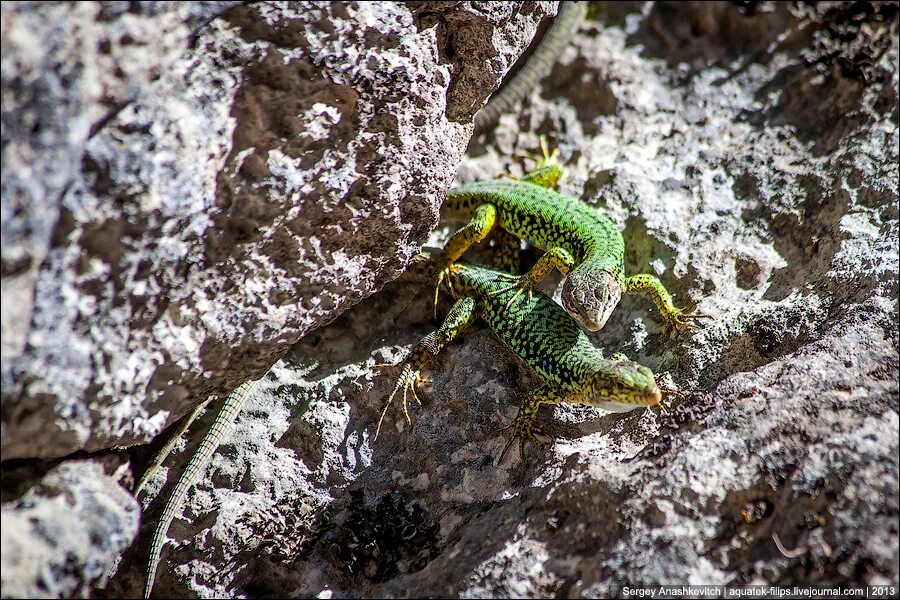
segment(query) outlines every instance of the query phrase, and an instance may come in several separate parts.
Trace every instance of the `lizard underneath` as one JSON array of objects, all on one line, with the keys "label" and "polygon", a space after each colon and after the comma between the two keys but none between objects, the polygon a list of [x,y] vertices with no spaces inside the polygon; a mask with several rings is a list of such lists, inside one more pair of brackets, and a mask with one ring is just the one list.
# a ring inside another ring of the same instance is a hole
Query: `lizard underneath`
[{"label": "lizard underneath", "polygon": [[408,393],[418,402],[414,386],[424,381],[420,374],[443,348],[480,317],[523,362],[540,376],[545,383],[527,395],[516,418],[508,427],[511,431],[510,443],[517,437],[520,441],[520,453],[524,455],[524,442],[541,431],[533,424],[541,404],[578,403],[616,412],[622,412],[660,404],[663,390],[657,384],[653,371],[617,353],[605,358],[571,316],[543,293],[521,294],[509,286],[506,272],[483,266],[457,262],[446,271],[444,282],[456,301],[440,328],[421,340],[402,364],[401,372],[384,408],[376,430],[377,437],[386,412],[395,397],[402,391],[402,408],[408,422],[407,397]]}]

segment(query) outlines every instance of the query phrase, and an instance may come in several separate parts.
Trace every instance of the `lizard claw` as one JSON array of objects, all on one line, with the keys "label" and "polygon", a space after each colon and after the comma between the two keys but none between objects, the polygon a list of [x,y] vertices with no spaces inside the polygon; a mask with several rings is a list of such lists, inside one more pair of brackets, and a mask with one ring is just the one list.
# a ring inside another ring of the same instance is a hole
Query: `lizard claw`
[{"label": "lizard claw", "polygon": [[533,161],[535,163],[534,170],[536,170],[547,167],[553,167],[558,165],[559,149],[555,148],[550,152],[548,138],[544,133],[539,136],[539,142],[541,153],[539,155],[527,150],[519,152],[513,155],[513,159],[524,159]]},{"label": "lizard claw", "polygon": [[699,327],[698,321],[704,319],[713,319],[711,315],[693,312],[697,303],[693,303],[682,309],[676,309],[672,314],[667,317],[666,323],[664,329],[667,334],[678,330],[695,329]]},{"label": "lizard claw", "polygon": [[434,295],[434,318],[437,319],[437,307],[440,289],[442,284],[446,284],[447,287],[452,297],[456,298],[457,295],[453,287],[452,281],[450,274],[460,268],[452,262],[439,266]]},{"label": "lizard claw", "polygon": [[437,308],[439,296],[440,289],[442,284],[445,279],[449,279],[449,268],[445,268],[440,270],[437,277],[437,281],[435,286],[433,307],[434,313],[434,318],[437,319]]},{"label": "lizard claw", "polygon": [[425,252],[419,252],[413,256],[409,263],[408,267],[413,266],[422,265],[426,265],[430,263],[434,260],[432,256]]},{"label": "lizard claw", "polygon": [[542,156],[537,162],[535,169],[549,167],[557,166],[558,164],[559,148],[554,148],[551,153],[549,149],[549,145],[547,137],[545,134],[540,134],[539,140]]},{"label": "lizard claw", "polygon": [[525,415],[521,411],[514,421],[507,425],[498,429],[499,433],[507,430],[511,430],[508,440],[496,463],[499,465],[514,442],[518,439],[519,443],[519,452],[522,463],[526,462],[524,449],[526,442],[530,440],[534,445],[543,445],[543,442],[534,434],[543,434],[543,430],[534,425],[534,417],[530,415]]},{"label": "lizard claw", "polygon": [[495,296],[509,291],[518,288],[515,294],[510,298],[505,307],[506,311],[522,293],[526,293],[529,301],[533,300],[533,291],[536,287],[533,281],[527,274],[519,276],[507,274],[503,274],[498,277],[514,281],[512,284],[492,291],[487,294],[489,296]]},{"label": "lizard claw", "polygon": [[[373,441],[378,438],[382,424],[388,409],[396,396],[402,388],[402,409],[407,423],[411,423],[407,403],[407,398],[409,394],[419,406],[423,405],[416,392],[416,385],[424,383],[430,383],[432,380],[422,378],[419,371],[414,369],[411,364],[404,364],[400,375],[382,410],[376,429],[376,431]],[[381,368],[396,367],[400,364],[387,364],[385,365],[375,365],[374,367]]]}]

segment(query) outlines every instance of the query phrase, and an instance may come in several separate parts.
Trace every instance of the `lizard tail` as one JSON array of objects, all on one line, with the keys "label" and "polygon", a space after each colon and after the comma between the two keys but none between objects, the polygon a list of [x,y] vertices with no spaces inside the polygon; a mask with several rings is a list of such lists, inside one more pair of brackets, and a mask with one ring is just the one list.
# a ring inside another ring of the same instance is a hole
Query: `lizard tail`
[{"label": "lizard tail", "polygon": [[168,456],[175,445],[178,441],[209,403],[217,397],[211,395],[202,403],[196,407],[187,417],[183,418],[181,422],[176,430],[147,467],[142,476],[133,489],[133,495],[137,497],[159,468]]},{"label": "lizard tail", "polygon": [[476,130],[482,130],[497,120],[501,114],[510,110],[514,104],[527,95],[549,72],[563,50],[569,43],[573,35],[585,17],[587,10],[587,2],[565,1],[559,3],[558,13],[537,48],[516,76],[504,86],[502,90],[492,96],[486,106],[476,113],[474,120]]},{"label": "lizard tail", "polygon": [[187,492],[205,470],[226,429],[230,426],[241,409],[246,399],[256,382],[250,381],[242,384],[229,394],[209,431],[203,439],[199,447],[186,466],[165,506],[161,517],[153,536],[144,592],[144,598],[149,598],[155,579],[163,544],[169,527],[176,514],[181,510]]}]

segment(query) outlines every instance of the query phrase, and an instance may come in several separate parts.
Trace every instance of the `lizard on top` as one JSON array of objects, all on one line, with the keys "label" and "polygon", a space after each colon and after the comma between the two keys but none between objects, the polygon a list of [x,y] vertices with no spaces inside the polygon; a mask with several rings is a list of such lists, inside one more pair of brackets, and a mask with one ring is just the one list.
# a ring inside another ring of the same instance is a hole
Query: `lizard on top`
[{"label": "lizard on top", "polygon": [[541,142],[543,156],[534,170],[521,179],[504,178],[463,184],[450,189],[442,211],[446,216],[470,219],[469,223],[453,234],[436,260],[439,274],[435,294],[435,305],[441,284],[448,277],[450,266],[474,244],[483,240],[495,226],[545,251],[531,270],[522,276],[509,276],[511,286],[529,294],[555,266],[566,276],[561,296],[563,306],[588,332],[602,329],[623,293],[644,293],[649,295],[665,319],[666,329],[694,328],[697,320],[709,316],[676,307],[668,290],[658,278],[649,274],[626,275],[624,264],[625,242],[614,222],[589,205],[553,190],[564,171],[557,161],[557,151],[549,153],[543,136]]}]

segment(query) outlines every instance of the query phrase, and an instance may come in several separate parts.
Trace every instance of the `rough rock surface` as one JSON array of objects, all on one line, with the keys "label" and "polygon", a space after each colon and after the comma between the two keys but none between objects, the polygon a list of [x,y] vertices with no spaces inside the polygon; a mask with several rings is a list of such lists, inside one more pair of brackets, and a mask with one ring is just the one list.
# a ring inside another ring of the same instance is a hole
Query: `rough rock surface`
[{"label": "rough rock surface", "polygon": [[[556,440],[551,447],[532,448],[526,465],[512,455],[494,465],[506,438],[496,430],[514,417],[516,401],[535,382],[484,328],[476,328],[440,355],[410,429],[395,406],[377,442],[371,437],[394,373],[373,370],[373,364],[401,359],[416,341],[434,328],[426,292],[394,323],[394,316],[418,284],[400,280],[303,339],[263,380],[186,505],[185,518],[173,523],[155,591],[164,596],[493,597],[594,597],[616,592],[624,583],[897,583],[898,570],[898,52],[896,3],[827,3],[816,8],[771,3],[632,4],[593,13],[554,72],[515,114],[472,143],[460,180],[521,171],[511,155],[537,147],[537,132],[548,133],[569,163],[562,190],[599,206],[626,231],[628,271],[654,271],[683,304],[693,300],[716,319],[699,330],[666,338],[648,300],[626,296],[596,341],[659,370],[688,397],[669,400],[669,415],[648,411],[609,415],[593,409],[565,405],[542,412],[541,423]],[[107,590],[110,595],[139,593],[152,528],[174,480],[159,474],[150,493],[144,528]],[[177,474],[201,436],[197,434],[167,466]],[[147,457],[134,454],[138,470]]]},{"label": "rough rock surface", "polygon": [[250,3],[9,3],[3,3],[2,224],[2,458],[51,457],[147,441],[200,400],[262,374],[307,331],[326,323],[397,276],[437,222],[439,205],[455,173],[471,131],[470,118],[531,38],[542,18],[555,9],[554,2],[500,3]]},{"label": "rough rock surface", "polygon": [[[113,563],[138,532],[140,515],[138,502],[105,473],[98,462],[87,460],[75,460],[66,462],[52,469],[33,487],[16,500],[2,505],[2,529],[0,533],[0,595],[5,598],[88,597],[96,584],[105,580]],[[4,476],[4,488],[9,483]]]}]

